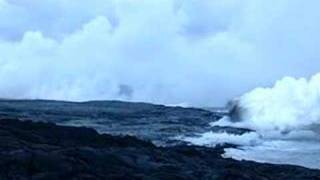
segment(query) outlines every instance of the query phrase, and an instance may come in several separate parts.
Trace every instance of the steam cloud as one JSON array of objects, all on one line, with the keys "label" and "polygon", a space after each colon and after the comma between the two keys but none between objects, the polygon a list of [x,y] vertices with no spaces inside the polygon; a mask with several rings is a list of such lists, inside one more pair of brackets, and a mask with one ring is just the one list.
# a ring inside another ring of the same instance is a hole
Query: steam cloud
[{"label": "steam cloud", "polygon": [[[158,0],[154,1],[144,0],[139,1],[127,0],[67,0],[32,0],[28,1],[10,0],[0,0],[0,96],[6,98],[35,98],[77,100],[102,99],[117,99],[171,104],[186,103],[193,105],[222,105],[232,98],[240,95],[253,87],[267,85],[284,76],[309,76],[316,73],[320,66],[318,46],[320,47],[319,1],[315,0],[304,2],[297,0],[270,1],[250,0],[239,1],[235,0],[222,1],[216,0]],[[307,97],[306,102],[302,102],[302,109],[316,104]],[[301,116],[300,112],[289,109],[290,116]],[[300,97],[295,97],[290,103],[301,102]],[[301,79],[298,84],[307,83]],[[267,96],[269,90],[262,93]],[[275,103],[271,100],[266,102]]]},{"label": "steam cloud", "polygon": [[209,146],[216,146],[217,144],[230,143],[240,145],[242,148],[230,148],[226,149],[225,157],[231,157],[240,160],[244,159],[262,162],[299,165],[311,168],[320,169],[320,76],[320,72],[309,79],[303,78],[298,79],[290,77],[286,77],[276,82],[272,88],[257,88],[243,95],[234,102],[232,110],[232,116],[223,118],[210,124],[212,126],[222,126],[248,128],[252,130],[251,132],[242,134],[232,134],[224,132],[213,132],[211,131],[191,137],[178,137],[177,139],[183,140],[191,144]]},{"label": "steam cloud", "polygon": [[309,129],[320,133],[320,74],[316,74],[309,80],[304,78],[296,79],[288,77],[284,78],[276,83],[273,88],[258,88],[246,94],[240,98],[239,103],[241,118],[249,123],[251,127],[261,130],[279,130],[283,132],[289,132],[295,130]]}]

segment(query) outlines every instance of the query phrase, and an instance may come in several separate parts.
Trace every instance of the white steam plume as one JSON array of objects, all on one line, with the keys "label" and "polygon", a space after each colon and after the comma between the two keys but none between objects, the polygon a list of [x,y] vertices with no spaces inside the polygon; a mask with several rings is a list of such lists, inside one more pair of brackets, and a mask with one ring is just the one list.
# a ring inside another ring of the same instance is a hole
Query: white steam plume
[{"label": "white steam plume", "polygon": [[278,130],[284,132],[288,132],[294,130],[308,129],[320,132],[319,130],[320,124],[320,74],[316,74],[309,80],[304,78],[296,79],[290,77],[286,77],[279,81],[271,88],[258,88],[246,94],[239,99],[240,116],[242,120],[248,123],[251,128],[259,130]]},{"label": "white steam plume", "polygon": [[312,0],[305,2],[298,0],[269,1],[251,0],[238,1],[234,0],[223,1],[217,0],[143,0],[139,1],[129,0],[48,0],[44,1],[36,0],[21,1],[17,0],[0,0],[0,97],[11,98],[36,98],[78,100],[101,99],[117,99],[172,104],[187,103],[193,105],[223,105],[227,100],[239,95],[256,86],[267,85],[284,75],[297,76],[308,76],[317,72],[320,66],[318,46],[320,48],[320,26],[318,9],[320,1]]},{"label": "white steam plume", "polygon": [[242,148],[230,148],[226,149],[225,157],[231,157],[240,160],[246,159],[261,162],[265,162],[281,164],[290,164],[304,166],[306,167],[320,169],[320,72],[309,79],[303,78],[298,79],[290,77],[286,77],[276,82],[274,86],[270,88],[257,88],[245,94],[235,101],[232,107],[230,117],[225,117],[220,120],[209,124],[212,126],[222,126],[247,128],[253,131],[242,134],[232,134],[224,132],[207,132],[194,137],[181,137],[177,138],[196,145],[215,146],[218,144],[229,143],[240,145]]}]

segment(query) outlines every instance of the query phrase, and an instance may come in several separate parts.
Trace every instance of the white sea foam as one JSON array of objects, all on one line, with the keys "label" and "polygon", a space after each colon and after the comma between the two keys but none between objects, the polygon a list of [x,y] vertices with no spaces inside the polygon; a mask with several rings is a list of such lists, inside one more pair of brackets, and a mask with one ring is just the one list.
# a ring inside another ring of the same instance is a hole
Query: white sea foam
[{"label": "white sea foam", "polygon": [[228,143],[238,145],[246,145],[251,146],[256,145],[262,143],[258,134],[253,132],[240,135],[229,134],[225,132],[219,133],[211,132],[207,132],[198,137],[186,137],[182,139],[184,140],[191,143],[195,145],[215,146],[218,144]]},{"label": "white sea foam", "polygon": [[293,141],[276,140],[272,141],[266,141],[256,146],[244,146],[240,149],[230,148],[225,149],[226,153],[225,152],[224,157],[230,157],[239,160],[253,160],[259,162],[263,162],[278,164],[286,164],[297,165],[316,169],[320,169],[320,159],[319,161],[320,153],[320,143],[311,141]]}]

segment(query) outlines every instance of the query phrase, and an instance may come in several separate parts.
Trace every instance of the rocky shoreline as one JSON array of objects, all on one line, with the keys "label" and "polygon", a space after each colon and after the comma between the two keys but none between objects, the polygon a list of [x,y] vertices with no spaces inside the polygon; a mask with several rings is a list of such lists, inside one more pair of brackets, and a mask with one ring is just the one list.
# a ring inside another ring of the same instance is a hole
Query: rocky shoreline
[{"label": "rocky shoreline", "polygon": [[0,121],[0,179],[21,180],[34,179],[32,180],[43,179],[49,180],[60,179],[117,179],[121,180],[130,179],[221,179],[259,179],[263,180],[272,179],[320,179],[320,171],[296,166],[264,164],[247,161],[238,161],[231,159],[225,159],[221,157],[224,147],[210,148],[191,146],[158,147],[149,142],[145,141],[129,136],[113,136],[105,134],[99,134],[94,130],[89,128],[58,126],[53,123],[36,122],[5,118]]}]

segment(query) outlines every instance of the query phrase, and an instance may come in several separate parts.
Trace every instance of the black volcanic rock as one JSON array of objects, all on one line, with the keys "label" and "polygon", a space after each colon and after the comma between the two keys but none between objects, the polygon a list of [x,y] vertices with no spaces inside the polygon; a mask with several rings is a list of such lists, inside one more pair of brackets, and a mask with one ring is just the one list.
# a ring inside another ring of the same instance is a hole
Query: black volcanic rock
[{"label": "black volcanic rock", "polygon": [[58,126],[51,123],[47,123],[26,121],[20,121],[12,119],[1,119],[0,124],[0,179],[3,180],[38,180],[42,179],[47,180],[81,179],[85,180],[102,179],[117,179],[121,180],[142,179],[150,180],[163,179],[228,179],[252,179],[256,180],[279,179],[320,179],[320,171],[306,169],[301,167],[281,165],[262,164],[246,161],[237,161],[230,159],[224,159],[220,156],[223,151],[223,147],[210,148],[191,146],[161,147],[157,147],[150,143],[128,136],[121,136],[100,135],[94,130],[86,128],[82,128]]},{"label": "black volcanic rock", "polygon": [[242,135],[246,133],[254,132],[255,131],[245,128],[239,128],[224,126],[213,126],[209,129],[212,131],[218,133],[227,132],[225,133],[231,134]]},{"label": "black volcanic rock", "polygon": [[18,118],[24,120],[51,122],[61,125],[76,126],[84,126],[93,128],[102,133],[106,133],[116,135],[130,135],[152,141],[158,145],[168,145],[167,141],[172,137],[179,135],[192,135],[196,133],[202,133],[209,130],[209,123],[217,120],[221,118],[221,114],[195,108],[170,107],[162,105],[156,105],[144,103],[134,103],[115,101],[107,101],[71,102],[40,100],[0,100],[0,116],[8,118]]}]

